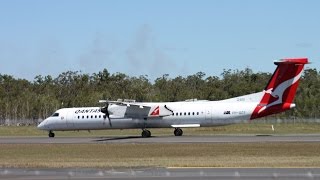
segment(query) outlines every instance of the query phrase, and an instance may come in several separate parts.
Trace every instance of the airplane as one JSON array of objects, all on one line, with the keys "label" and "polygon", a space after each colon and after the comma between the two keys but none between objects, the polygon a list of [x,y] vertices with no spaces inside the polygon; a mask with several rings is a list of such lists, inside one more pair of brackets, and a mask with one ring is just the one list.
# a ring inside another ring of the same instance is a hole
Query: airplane
[{"label": "airplane", "polygon": [[303,71],[304,65],[309,63],[307,58],[287,58],[274,61],[274,63],[277,67],[264,90],[260,92],[223,100],[216,101],[200,100],[193,99],[185,101],[173,102],[136,102],[133,100],[120,100],[114,101],[102,100],[98,101],[104,105],[100,107],[89,107],[67,108],[59,109],[43,121],[37,127],[38,129],[48,131],[48,137],[55,137],[54,131],[94,130],[113,129],[142,129],[141,137],[151,137],[150,128],[174,128],[174,136],[182,136],[183,132],[182,128],[220,126],[243,122],[243,120],[251,120],[278,113],[294,108],[296,105],[292,103]]}]

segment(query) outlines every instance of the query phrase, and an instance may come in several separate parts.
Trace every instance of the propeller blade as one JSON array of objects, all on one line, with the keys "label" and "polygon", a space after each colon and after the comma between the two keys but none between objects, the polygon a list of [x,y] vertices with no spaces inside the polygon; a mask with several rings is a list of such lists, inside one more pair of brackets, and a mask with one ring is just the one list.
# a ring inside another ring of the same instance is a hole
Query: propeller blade
[{"label": "propeller blade", "polygon": [[112,125],[110,117],[108,117],[110,127],[112,127]]},{"label": "propeller blade", "polygon": [[101,108],[101,112],[105,114],[104,119],[108,118],[109,123],[110,127],[112,127],[112,123],[111,122],[109,111],[108,112],[109,103],[106,102],[106,106]]}]

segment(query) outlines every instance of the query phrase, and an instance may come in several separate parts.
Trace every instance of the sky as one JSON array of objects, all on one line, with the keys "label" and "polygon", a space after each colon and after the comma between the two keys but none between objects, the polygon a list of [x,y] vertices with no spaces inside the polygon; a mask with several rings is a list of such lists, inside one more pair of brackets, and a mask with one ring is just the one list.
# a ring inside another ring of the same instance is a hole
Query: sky
[{"label": "sky", "polygon": [[226,69],[241,70],[247,67],[256,72],[274,72],[273,60],[290,57],[308,57],[312,63],[307,67],[320,69],[320,10],[320,1],[316,0],[258,0],[142,0],[26,0],[0,0],[0,74],[7,74],[33,81],[36,75],[57,77],[61,73],[67,71],[80,71],[84,73],[97,73],[105,68],[111,73],[121,72],[131,76],[147,75],[151,81],[167,73],[171,77],[191,75],[201,71],[208,76],[219,76]]}]

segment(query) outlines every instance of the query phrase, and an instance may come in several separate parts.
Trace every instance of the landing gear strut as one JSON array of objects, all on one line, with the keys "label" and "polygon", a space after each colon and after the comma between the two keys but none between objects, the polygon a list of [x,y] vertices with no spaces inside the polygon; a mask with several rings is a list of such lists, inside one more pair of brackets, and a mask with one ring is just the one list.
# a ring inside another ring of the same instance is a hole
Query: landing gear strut
[{"label": "landing gear strut", "polygon": [[149,130],[143,129],[142,133],[141,134],[142,138],[152,137],[151,136],[151,132]]},{"label": "landing gear strut", "polygon": [[183,134],[183,133],[182,129],[178,128],[175,128],[174,133],[175,136],[182,136]]},{"label": "landing gear strut", "polygon": [[48,135],[51,139],[52,138],[56,135],[51,131],[50,130]]}]

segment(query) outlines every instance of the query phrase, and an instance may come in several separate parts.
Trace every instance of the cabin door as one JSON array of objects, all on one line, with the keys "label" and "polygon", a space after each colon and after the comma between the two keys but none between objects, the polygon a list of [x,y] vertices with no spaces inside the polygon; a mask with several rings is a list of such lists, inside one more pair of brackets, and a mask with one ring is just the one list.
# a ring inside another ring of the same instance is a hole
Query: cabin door
[{"label": "cabin door", "polygon": [[75,118],[79,118],[77,116],[73,117],[74,113],[70,111],[69,113],[68,111],[68,113],[65,118],[66,118],[66,124],[68,128],[73,128],[74,126],[73,119]]},{"label": "cabin door", "polygon": [[212,119],[212,108],[210,107],[206,107],[205,114],[205,122],[207,123],[211,123]]}]

